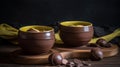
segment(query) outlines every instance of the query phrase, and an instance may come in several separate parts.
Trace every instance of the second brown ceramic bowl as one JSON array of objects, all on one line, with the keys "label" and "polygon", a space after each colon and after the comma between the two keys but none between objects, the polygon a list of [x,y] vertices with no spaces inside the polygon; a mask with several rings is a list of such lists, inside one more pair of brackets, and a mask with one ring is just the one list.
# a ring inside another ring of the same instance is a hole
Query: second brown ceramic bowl
[{"label": "second brown ceramic bowl", "polygon": [[[37,54],[48,53],[49,51],[53,46],[55,41],[54,34],[54,29],[50,27],[46,26],[32,25],[30,26],[25,26],[20,28],[19,31],[19,37],[18,35],[19,39],[19,44],[22,49],[24,52],[24,53],[29,54]],[[33,29],[31,28],[36,29],[32,32],[27,30],[31,29]],[[35,31],[36,30],[38,31]]]},{"label": "second brown ceramic bowl", "polygon": [[93,36],[93,27],[92,23],[84,21],[63,21],[65,22],[61,22],[60,25],[60,37],[65,44],[63,45],[70,47],[80,47],[80,46],[88,44],[88,43],[91,39]]}]

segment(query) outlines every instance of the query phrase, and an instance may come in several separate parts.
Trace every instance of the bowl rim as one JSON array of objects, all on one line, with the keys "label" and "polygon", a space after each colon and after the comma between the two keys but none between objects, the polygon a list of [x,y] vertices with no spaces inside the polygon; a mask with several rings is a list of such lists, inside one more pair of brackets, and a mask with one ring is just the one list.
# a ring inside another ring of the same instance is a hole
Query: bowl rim
[{"label": "bowl rim", "polygon": [[41,33],[54,31],[54,28],[53,28],[49,26],[41,25],[26,25],[28,26],[23,26],[19,28],[19,31],[24,32],[28,33],[27,32],[27,30],[29,30],[31,28],[38,27],[39,28],[40,27],[44,27],[49,29],[41,32],[31,32],[34,33]]},{"label": "bowl rim", "polygon": [[[62,26],[69,27],[81,27],[90,26],[94,25],[90,22],[86,21],[64,21],[60,22],[61,27]],[[70,26],[66,24],[71,24],[71,25],[76,23],[85,24],[85,26]]]}]

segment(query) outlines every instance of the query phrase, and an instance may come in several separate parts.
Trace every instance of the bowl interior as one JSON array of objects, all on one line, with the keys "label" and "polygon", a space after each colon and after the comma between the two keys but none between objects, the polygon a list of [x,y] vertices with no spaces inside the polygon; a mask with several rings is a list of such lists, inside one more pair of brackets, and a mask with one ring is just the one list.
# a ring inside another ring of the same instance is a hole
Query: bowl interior
[{"label": "bowl interior", "polygon": [[60,25],[65,26],[70,26],[77,27],[88,26],[92,26],[92,23],[84,21],[63,21],[65,22],[61,22]]},{"label": "bowl interior", "polygon": [[28,30],[32,28],[36,29],[40,31],[48,32],[53,30],[53,28],[48,26],[44,26],[36,25],[33,25],[29,26],[25,26],[20,28],[19,30],[23,32],[27,32]]}]

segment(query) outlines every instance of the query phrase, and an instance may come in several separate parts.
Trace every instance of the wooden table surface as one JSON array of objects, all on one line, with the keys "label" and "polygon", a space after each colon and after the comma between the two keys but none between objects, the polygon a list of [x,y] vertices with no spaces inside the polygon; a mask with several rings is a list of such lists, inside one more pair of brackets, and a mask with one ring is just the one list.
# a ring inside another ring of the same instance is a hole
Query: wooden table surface
[{"label": "wooden table surface", "polygon": [[[19,47],[14,45],[12,45],[8,43],[9,44],[6,43],[4,44],[0,42],[0,67],[56,67],[56,66],[42,65],[28,65],[16,64],[11,61],[10,61],[9,57],[9,53],[17,49],[19,49]],[[115,56],[102,59],[104,60],[98,61],[89,61],[87,62],[91,63],[91,67],[120,67],[120,52]],[[83,66],[86,67],[88,66]]]}]

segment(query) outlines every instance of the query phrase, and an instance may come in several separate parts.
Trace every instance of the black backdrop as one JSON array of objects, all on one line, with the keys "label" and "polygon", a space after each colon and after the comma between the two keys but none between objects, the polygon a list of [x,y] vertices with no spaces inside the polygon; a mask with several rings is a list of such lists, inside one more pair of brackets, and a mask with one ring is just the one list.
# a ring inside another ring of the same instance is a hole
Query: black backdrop
[{"label": "black backdrop", "polygon": [[7,23],[13,26],[18,28],[25,25],[39,24],[44,25],[55,24],[57,22],[69,20],[80,20],[89,21],[93,23],[93,24],[98,26],[99,25],[107,25],[116,26],[120,25],[120,7],[119,0],[0,0],[0,23]]}]

